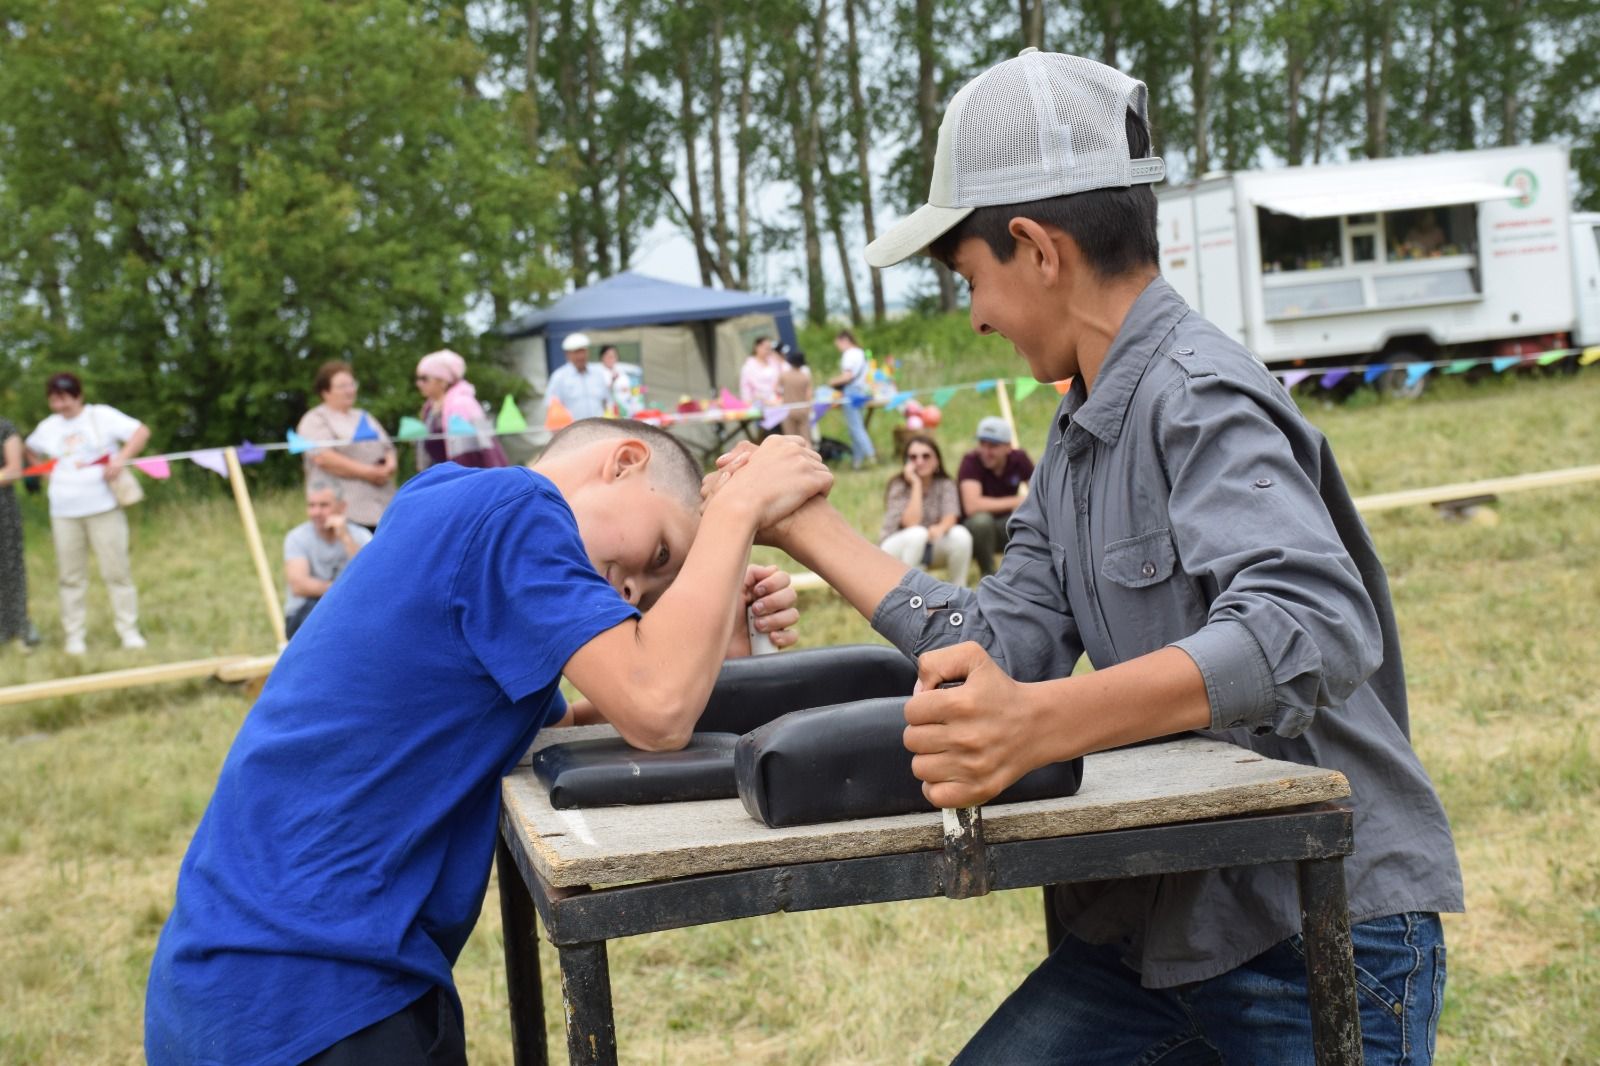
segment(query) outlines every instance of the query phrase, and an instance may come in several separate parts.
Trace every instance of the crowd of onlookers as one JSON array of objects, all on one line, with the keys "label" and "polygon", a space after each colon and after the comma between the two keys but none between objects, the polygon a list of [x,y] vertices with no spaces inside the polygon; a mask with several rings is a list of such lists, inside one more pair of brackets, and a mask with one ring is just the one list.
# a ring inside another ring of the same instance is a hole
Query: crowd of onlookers
[{"label": "crowd of onlookers", "polygon": [[[29,465],[54,460],[48,479],[49,511],[57,562],[64,652],[79,657],[87,652],[89,557],[92,551],[111,604],[115,631],[124,649],[145,648],[128,550],[127,506],[139,490],[128,467],[149,442],[149,427],[111,405],[87,402],[79,377],[62,371],[46,382],[51,414],[24,438],[15,425],[0,417],[0,647],[15,643],[26,652],[43,640],[28,614],[21,514],[13,489]],[[300,419],[296,432],[312,446],[304,454],[307,521],[291,529],[284,542],[286,632],[292,637],[345,566],[372,537],[396,488],[397,448],[380,424],[357,404],[359,383],[347,362],[331,361],[320,366],[313,383],[319,402]],[[887,483],[880,545],[910,566],[948,568],[952,582],[966,586],[973,560],[982,576],[993,573],[1006,544],[1006,521],[1022,500],[1034,466],[1003,419],[988,416],[979,423],[975,448],[963,456],[952,480],[936,439],[922,432],[904,439],[902,470]],[[507,465],[493,422],[467,378],[464,358],[443,349],[422,357],[414,373],[427,435],[415,443],[418,470],[446,461],[481,468]],[[748,404],[776,408],[761,429],[816,439],[811,410],[814,388],[804,352],[761,336],[739,372],[739,397]],[[547,390],[575,419],[627,412],[638,382],[637,368],[619,362],[615,346],[602,347],[599,364],[589,363],[589,338],[580,332],[564,339],[567,363],[552,373]],[[855,469],[878,460],[858,400],[866,394],[867,357],[853,336],[842,330],[835,339],[841,369],[828,383],[842,394]]]}]

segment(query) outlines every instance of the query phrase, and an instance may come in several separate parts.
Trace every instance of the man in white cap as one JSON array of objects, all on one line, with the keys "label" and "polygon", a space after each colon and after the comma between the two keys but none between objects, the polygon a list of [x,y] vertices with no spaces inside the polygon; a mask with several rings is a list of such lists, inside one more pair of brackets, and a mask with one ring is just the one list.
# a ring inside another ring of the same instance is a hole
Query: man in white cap
[{"label": "man in white cap", "polygon": [[[1164,168],[1149,152],[1145,85],[1096,62],[1028,49],[973,80],[954,96],[939,131],[929,203],[866,249],[869,265],[882,268],[923,251],[944,261],[970,284],[973,329],[1006,337],[1040,382],[1071,378],[998,571],[973,590],[956,588],[877,551],[820,498],[764,536],[839,589],[896,646],[919,657],[921,691],[906,706],[906,743],[930,803],[943,809],[981,804],[1039,765],[1194,729],[1266,756],[1334,768],[1348,776],[1355,799],[1354,852],[1344,863],[1366,1064],[1430,1061],[1445,977],[1439,912],[1462,909],[1461,877],[1443,808],[1412,747],[1397,629],[1384,571],[1327,445],[1256,358],[1189,308],[1159,274],[1154,183]],[[1074,886],[1052,894],[1066,936],[961,1052],[957,1064],[1310,1063],[1314,1055],[1295,865],[1282,863]],[[1097,670],[1072,675],[1083,653]]]},{"label": "man in white cap", "polygon": [[980,420],[976,432],[977,446],[963,457],[958,468],[957,479],[964,525],[972,535],[974,555],[982,576],[994,573],[996,555],[1004,552],[1007,542],[1006,522],[1025,496],[1025,485],[1034,472],[1034,463],[1024,450],[1014,446],[1010,425],[1000,416],[988,416]]},{"label": "man in white cap", "polygon": [[567,359],[567,364],[558,368],[550,375],[547,387],[547,396],[559,400],[575,420],[604,416],[610,394],[610,379],[604,368],[589,363],[589,337],[581,332],[567,335],[561,343]]}]

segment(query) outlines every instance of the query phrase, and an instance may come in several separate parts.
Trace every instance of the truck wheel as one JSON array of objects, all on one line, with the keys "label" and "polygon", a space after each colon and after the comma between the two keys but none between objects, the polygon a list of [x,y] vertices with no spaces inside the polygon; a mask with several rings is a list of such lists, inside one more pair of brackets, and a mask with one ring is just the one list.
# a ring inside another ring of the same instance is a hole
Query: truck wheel
[{"label": "truck wheel", "polygon": [[1414,400],[1422,395],[1426,388],[1427,376],[1409,382],[1405,364],[1428,361],[1414,352],[1396,351],[1380,358],[1392,367],[1375,379],[1374,386],[1383,396],[1404,400]]}]

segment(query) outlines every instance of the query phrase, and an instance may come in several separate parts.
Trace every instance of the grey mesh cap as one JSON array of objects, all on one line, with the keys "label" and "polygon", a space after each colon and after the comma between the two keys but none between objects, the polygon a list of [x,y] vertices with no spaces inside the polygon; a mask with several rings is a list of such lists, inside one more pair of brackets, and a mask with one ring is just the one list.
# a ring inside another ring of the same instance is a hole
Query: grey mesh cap
[{"label": "grey mesh cap", "polygon": [[1126,111],[1130,109],[1147,122],[1147,86],[1108,66],[1076,56],[1041,52],[1031,47],[980,74],[955,94],[939,127],[928,202],[866,248],[865,257],[870,267],[885,268],[920,252],[978,207],[1012,204],[1092,190],[1161,181],[1165,165],[1160,158],[1131,159],[1126,130]]}]

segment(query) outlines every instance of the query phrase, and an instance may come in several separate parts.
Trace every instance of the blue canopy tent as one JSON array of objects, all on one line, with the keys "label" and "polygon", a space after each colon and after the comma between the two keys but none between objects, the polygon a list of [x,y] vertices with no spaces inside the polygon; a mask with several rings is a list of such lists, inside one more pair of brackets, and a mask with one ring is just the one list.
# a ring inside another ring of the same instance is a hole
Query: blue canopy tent
[{"label": "blue canopy tent", "polygon": [[570,294],[545,308],[532,311],[501,324],[495,331],[510,341],[542,335],[547,369],[552,372],[566,361],[561,345],[565,337],[575,332],[593,333],[639,327],[695,324],[707,327],[697,331],[709,378],[715,384],[726,384],[715,371],[716,347],[713,328],[716,323],[749,315],[771,315],[779,338],[792,345],[796,343],[791,306],[787,298],[729,290],[711,289],[680,284],[626,271]]}]

